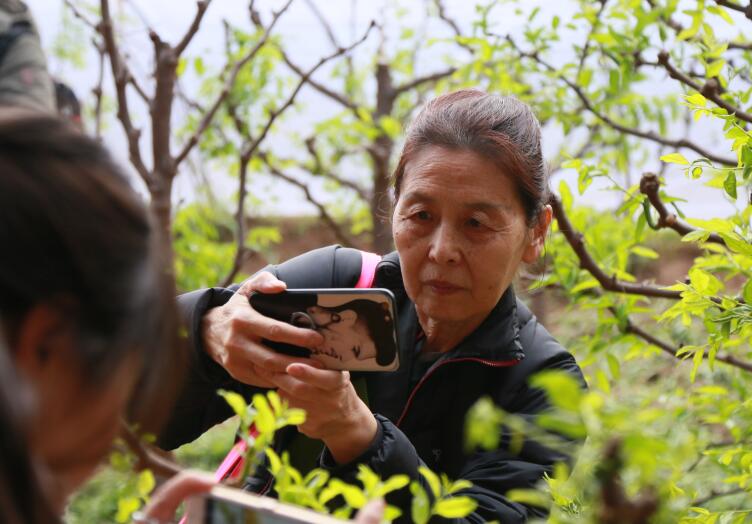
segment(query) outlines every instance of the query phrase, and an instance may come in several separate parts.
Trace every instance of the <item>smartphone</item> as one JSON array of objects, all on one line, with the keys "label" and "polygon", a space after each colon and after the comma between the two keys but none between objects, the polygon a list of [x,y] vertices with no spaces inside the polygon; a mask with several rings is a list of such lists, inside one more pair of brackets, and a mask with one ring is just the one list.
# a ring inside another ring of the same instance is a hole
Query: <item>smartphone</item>
[{"label": "smartphone", "polygon": [[344,521],[306,509],[282,503],[268,497],[264,497],[224,486],[216,486],[207,495],[191,497],[186,502],[186,524],[303,524],[307,523],[320,524],[342,524]]},{"label": "smartphone", "polygon": [[321,362],[329,369],[357,371],[393,371],[399,368],[398,343],[394,296],[388,289],[373,288],[369,289],[295,289],[276,294],[253,293],[249,298],[251,306],[263,315],[300,327],[317,330],[323,337],[325,342],[315,350],[272,341],[264,340],[265,344],[277,351],[293,356],[313,358]]}]

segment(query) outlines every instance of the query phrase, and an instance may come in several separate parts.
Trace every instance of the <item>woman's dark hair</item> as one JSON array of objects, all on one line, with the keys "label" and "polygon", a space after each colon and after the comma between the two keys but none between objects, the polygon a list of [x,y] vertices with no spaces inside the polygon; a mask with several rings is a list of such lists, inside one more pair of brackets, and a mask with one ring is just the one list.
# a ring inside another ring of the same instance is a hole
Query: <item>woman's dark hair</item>
[{"label": "woman's dark hair", "polygon": [[528,105],[513,97],[486,93],[479,90],[465,89],[443,95],[431,101],[421,110],[408,129],[405,144],[393,176],[395,200],[399,200],[401,187],[407,164],[418,152],[427,146],[435,146],[472,151],[495,162],[503,173],[511,178],[515,185],[524,208],[528,225],[535,222],[548,197],[547,176],[542,154],[540,124]]},{"label": "woman's dark hair", "polygon": [[386,303],[365,299],[357,299],[337,306],[318,306],[331,312],[338,313],[348,310],[354,311],[359,319],[364,320],[370,336],[374,343],[377,350],[376,360],[378,364],[384,366],[393,362],[396,355],[396,344],[392,335],[394,322]]},{"label": "woman's dark hair", "polygon": [[76,352],[85,377],[94,384],[105,383],[115,370],[130,357],[135,357],[142,371],[131,408],[137,421],[153,412],[155,396],[175,375],[177,353],[173,344],[174,316],[170,287],[156,261],[151,223],[142,201],[130,186],[125,175],[103,146],[56,118],[40,114],[6,110],[0,117],[0,245],[4,253],[0,260],[0,315],[8,337],[8,347],[13,351],[15,328],[27,312],[37,305],[46,303],[64,310],[77,330]]}]

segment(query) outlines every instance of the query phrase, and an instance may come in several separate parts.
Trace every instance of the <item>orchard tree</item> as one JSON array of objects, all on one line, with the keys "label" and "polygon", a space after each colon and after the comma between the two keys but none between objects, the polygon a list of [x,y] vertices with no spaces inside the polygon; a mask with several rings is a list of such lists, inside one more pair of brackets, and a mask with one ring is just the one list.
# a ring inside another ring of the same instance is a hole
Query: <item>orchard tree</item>
[{"label": "orchard tree", "polygon": [[[752,51],[749,35],[752,5],[728,1],[599,0],[577,2],[577,13],[568,20],[512,1],[522,26],[518,31],[498,31],[494,24],[495,3],[481,9],[472,33],[457,32],[457,40],[497,67],[469,66],[465,74],[490,89],[512,93],[534,106],[548,134],[558,129],[566,139],[559,156],[550,160],[555,195],[550,198],[556,222],[541,275],[534,276],[534,289],[552,288],[571,302],[571,314],[583,325],[570,344],[584,366],[592,389],[584,396],[559,376],[540,377],[539,386],[549,389],[561,416],[541,419],[542,426],[591,437],[569,482],[564,474],[550,479],[548,489],[558,510],[552,520],[559,522],[744,522],[749,518],[752,487],[752,407],[749,394],[752,383],[752,209],[749,190],[752,170],[752,113],[750,109]],[[685,201],[667,192],[666,181],[683,176],[695,186],[693,193],[725,204],[730,215],[696,220],[685,215]],[[671,283],[639,279],[635,270],[648,264],[654,272],[681,242],[694,246],[696,255],[685,276]],[[595,191],[611,191],[619,196],[613,212],[597,212],[575,202],[573,194],[587,195]],[[488,410],[477,419],[492,424],[504,415]],[[575,171],[578,186],[572,189],[562,176]]]}]

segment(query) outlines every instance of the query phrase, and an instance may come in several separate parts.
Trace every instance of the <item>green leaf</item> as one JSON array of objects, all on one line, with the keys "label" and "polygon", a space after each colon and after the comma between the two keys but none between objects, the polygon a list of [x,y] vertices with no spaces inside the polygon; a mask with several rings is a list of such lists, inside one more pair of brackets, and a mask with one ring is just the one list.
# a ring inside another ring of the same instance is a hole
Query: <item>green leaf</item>
[{"label": "green leaf", "polygon": [[752,245],[739,235],[733,232],[720,232],[719,234],[724,241],[727,247],[736,253],[748,256],[752,256]]},{"label": "green leaf", "polygon": [[427,523],[430,516],[430,509],[428,496],[422,486],[417,481],[413,481],[410,485],[410,490],[413,496],[411,504],[411,516],[414,524],[423,524]]},{"label": "green leaf", "polygon": [[737,182],[736,175],[734,171],[730,171],[727,176],[724,182],[723,186],[725,191],[728,196],[735,200],[737,199]]},{"label": "green leaf", "polygon": [[275,417],[265,396],[260,394],[253,395],[253,406],[258,411],[254,420],[256,427],[261,434],[271,434],[276,430]]},{"label": "green leaf", "polygon": [[583,393],[578,382],[569,374],[565,372],[557,370],[547,370],[535,374],[529,381],[531,386],[540,388],[546,391],[548,394],[550,402],[556,406],[569,411],[578,411],[580,403]]},{"label": "green leaf", "polygon": [[394,475],[384,482],[380,490],[379,497],[389,493],[403,488],[409,484],[410,480],[407,475]]},{"label": "green leaf", "polygon": [[655,259],[659,259],[659,254],[655,251],[649,248],[642,246],[634,246],[629,250],[636,255],[644,258]]},{"label": "green leaf", "polygon": [[137,478],[136,487],[137,492],[142,498],[146,498],[151,492],[154,488],[156,484],[154,476],[152,472],[148,469],[140,472]]},{"label": "green leaf", "polygon": [[559,194],[561,199],[562,205],[565,211],[570,211],[573,200],[573,197],[568,185],[565,180],[562,179],[559,184]]},{"label": "green leaf", "polygon": [[130,496],[128,497],[120,498],[118,501],[117,513],[115,518],[118,523],[125,523],[129,521],[133,513],[138,510],[141,504],[138,498]]},{"label": "green leaf", "polygon": [[687,219],[688,223],[694,226],[707,231],[719,233],[723,232],[730,233],[734,230],[734,224],[732,221],[716,218],[707,220],[695,219]]},{"label": "green leaf", "polygon": [[673,153],[671,154],[664,155],[660,157],[660,160],[667,163],[673,163],[683,165],[689,165],[690,163],[682,154],[678,153]]},{"label": "green leaf", "polygon": [[749,279],[745,285],[744,285],[742,293],[742,296],[744,300],[747,304],[752,304],[752,279]]},{"label": "green leaf", "polygon": [[441,517],[449,519],[462,518],[471,514],[477,507],[477,502],[472,498],[465,496],[458,496],[439,500],[436,503],[433,512]]},{"label": "green leaf", "polygon": [[690,376],[690,380],[693,384],[695,381],[696,375],[699,368],[703,360],[704,354],[704,348],[698,348],[695,352],[693,359],[693,367]]},{"label": "green leaf", "polygon": [[246,416],[248,406],[247,405],[243,397],[239,394],[235,392],[218,389],[218,394],[223,397],[225,401],[229,404],[235,414],[242,418]]},{"label": "green leaf", "polygon": [[707,99],[703,95],[699,93],[695,93],[684,98],[689,103],[696,106],[705,107],[707,103]]},{"label": "green leaf", "polygon": [[424,477],[427,483],[430,488],[434,498],[440,497],[441,491],[441,485],[439,477],[432,471],[428,468],[420,465],[419,470],[420,474]]},{"label": "green leaf", "polygon": [[681,239],[682,242],[704,242],[710,237],[710,232],[701,229],[697,229],[699,230],[692,231],[683,236]]}]

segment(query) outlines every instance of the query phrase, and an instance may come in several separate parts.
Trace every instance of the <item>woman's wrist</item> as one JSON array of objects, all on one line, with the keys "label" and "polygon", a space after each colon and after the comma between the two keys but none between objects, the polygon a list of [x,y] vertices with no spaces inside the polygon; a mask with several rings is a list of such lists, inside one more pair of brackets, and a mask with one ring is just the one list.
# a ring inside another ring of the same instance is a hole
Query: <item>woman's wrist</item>
[{"label": "woman's wrist", "polygon": [[339,464],[344,464],[352,461],[365,452],[371,445],[378,431],[378,422],[365,404],[361,403],[361,407],[354,416],[329,436],[322,439],[334,460]]}]

